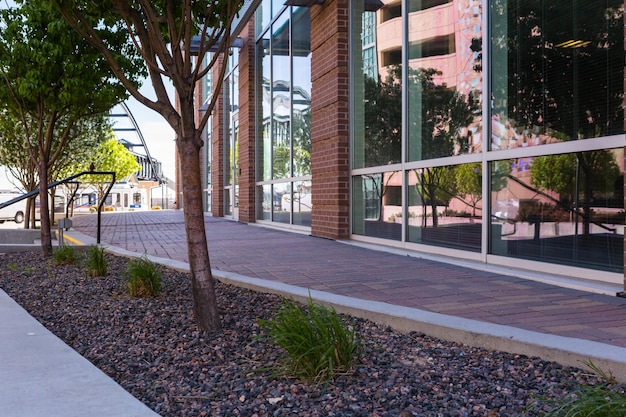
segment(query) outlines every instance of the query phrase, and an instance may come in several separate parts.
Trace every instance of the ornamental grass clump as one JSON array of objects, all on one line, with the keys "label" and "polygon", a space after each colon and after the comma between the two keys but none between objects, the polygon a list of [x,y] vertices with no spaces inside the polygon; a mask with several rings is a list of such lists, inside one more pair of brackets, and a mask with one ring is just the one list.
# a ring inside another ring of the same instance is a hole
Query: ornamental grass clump
[{"label": "ornamental grass clump", "polygon": [[135,297],[155,297],[160,293],[162,285],[162,280],[160,272],[155,264],[145,257],[139,258],[129,261],[127,269],[128,279],[126,285],[130,296]]},{"label": "ornamental grass clump", "polygon": [[72,246],[65,245],[54,251],[53,256],[53,263],[56,265],[74,265],[77,260],[76,252]]},{"label": "ornamental grass clump", "polygon": [[316,303],[309,297],[308,305],[304,308],[292,300],[285,300],[274,318],[267,320],[259,320],[259,324],[265,334],[263,338],[272,342],[284,349],[287,355],[285,359],[283,371],[298,378],[314,380],[316,382],[326,382],[333,379],[338,375],[347,372],[355,361],[358,353],[358,344],[354,329],[347,325],[335,310]]},{"label": "ornamental grass clump", "polygon": [[107,272],[108,267],[104,252],[104,248],[92,245],[87,253],[86,265],[86,269],[88,276],[94,277],[101,276],[105,276]]},{"label": "ornamental grass clump", "polygon": [[[551,399],[544,402],[548,405],[549,411],[539,414],[546,417],[622,417],[626,416],[626,384],[618,383],[611,373],[608,374],[591,362],[585,363],[599,376],[599,380],[593,384],[583,385],[569,395],[561,398]],[[537,415],[536,410],[531,407],[531,414],[526,415]]]}]

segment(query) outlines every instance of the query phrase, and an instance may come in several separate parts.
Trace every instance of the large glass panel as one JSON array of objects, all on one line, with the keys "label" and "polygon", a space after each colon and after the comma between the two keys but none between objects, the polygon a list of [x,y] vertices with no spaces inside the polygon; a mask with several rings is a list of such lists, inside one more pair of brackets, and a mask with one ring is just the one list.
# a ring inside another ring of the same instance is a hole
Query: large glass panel
[{"label": "large glass panel", "polygon": [[258,64],[257,73],[261,75],[258,79],[259,83],[257,88],[258,118],[262,120],[258,123],[259,135],[262,139],[257,142],[257,151],[260,156],[257,165],[257,177],[262,180],[271,180],[271,136],[272,95],[271,84],[271,64],[270,43],[267,34],[257,42],[257,62]]},{"label": "large glass panel", "polygon": [[597,269],[621,273],[623,269],[624,214],[623,148],[618,149],[602,150],[491,162],[492,175],[491,234],[491,254]]},{"label": "large glass panel", "polygon": [[290,42],[290,29],[288,13],[284,13],[272,26],[272,105],[272,144],[273,152],[272,159],[274,180],[291,176],[291,143],[290,139],[291,85]]},{"label": "large glass panel", "polygon": [[402,232],[402,174],[398,171],[362,175],[353,177],[353,234],[396,240],[401,240]]},{"label": "large glass panel", "polygon": [[267,221],[271,220],[271,214],[273,201],[272,196],[272,189],[271,185],[264,185],[257,188],[260,195],[258,199],[261,204],[257,207],[259,207],[257,217],[258,219],[267,220]]},{"label": "large glass panel", "polygon": [[[388,165],[401,162],[402,156],[402,80],[398,77],[389,77],[389,68],[400,64],[402,41],[402,20],[400,2],[386,5],[381,11],[397,10],[386,22],[376,25],[376,12],[368,7],[365,3],[356,1],[354,9],[352,46],[353,66],[353,133],[353,167],[358,168]],[[385,59],[379,60],[379,55]]]},{"label": "large glass panel", "polygon": [[556,142],[607,136],[624,132],[623,92],[624,88],[624,0],[581,1],[507,0],[492,3],[492,33],[492,148],[497,150],[546,144]]},{"label": "large glass panel", "polygon": [[294,8],[292,20],[293,33],[292,38],[293,86],[292,110],[293,160],[293,176],[297,177],[311,174],[311,139],[310,135],[311,111],[311,63],[310,40],[310,16],[308,8]]},{"label": "large glass panel", "polygon": [[292,203],[291,190],[291,183],[273,184],[273,215],[272,220],[275,222],[290,224],[291,220]]},{"label": "large glass panel", "polygon": [[481,250],[482,207],[482,175],[481,162],[451,166],[442,166],[411,170],[407,172],[407,240],[411,242],[475,251]]},{"label": "large glass panel", "polygon": [[311,190],[312,185],[310,181],[300,181],[294,183],[293,202],[293,224],[311,227],[311,222],[312,205]]},{"label": "large glass panel", "polygon": [[271,0],[262,0],[255,12],[255,33],[257,37],[262,31],[266,29],[269,24],[271,20],[272,2]]},{"label": "large glass panel", "polygon": [[[422,2],[414,1],[410,2],[408,41],[408,73],[406,77],[408,96],[408,136],[407,159],[413,161],[471,153],[482,152],[481,112],[482,68],[480,61],[480,49],[482,34],[481,18],[482,14],[479,2],[462,0],[457,2],[434,1]],[[394,86],[403,75],[401,65],[394,64],[387,68],[385,85]]]},{"label": "large glass panel", "polygon": [[231,116],[232,98],[232,75],[225,78],[223,86],[224,105],[225,135],[226,137],[224,141],[224,152],[223,156],[224,160],[224,180],[225,186],[229,186],[233,184],[233,173],[232,166],[233,162],[232,157],[232,145],[233,129]]}]

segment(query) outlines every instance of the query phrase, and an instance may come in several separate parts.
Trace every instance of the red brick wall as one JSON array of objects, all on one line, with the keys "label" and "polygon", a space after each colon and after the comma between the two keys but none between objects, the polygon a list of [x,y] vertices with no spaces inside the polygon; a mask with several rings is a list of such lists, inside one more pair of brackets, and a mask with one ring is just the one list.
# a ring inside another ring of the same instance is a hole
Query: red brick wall
[{"label": "red brick wall", "polygon": [[248,223],[255,222],[256,218],[255,213],[255,97],[255,58],[254,25],[251,21],[239,36],[243,39],[244,43],[239,56],[239,137],[238,152],[240,172],[239,177],[239,221]]},{"label": "red brick wall", "polygon": [[[224,217],[224,171],[225,167],[224,162],[224,142],[226,139],[224,133],[224,102],[223,95],[220,90],[219,98],[216,103],[212,116],[212,124],[208,127],[211,129],[212,155],[212,194],[211,211],[214,217]],[[220,68],[223,63],[223,57],[221,57],[215,65],[213,69],[214,78],[218,76]],[[218,85],[215,79],[211,85]]]},{"label": "red brick wall", "polygon": [[312,93],[312,119],[311,123],[312,157],[312,235],[334,239],[348,238],[349,234],[349,209],[350,205],[349,186],[350,179],[349,126],[349,0],[327,0],[324,5],[311,7]]}]

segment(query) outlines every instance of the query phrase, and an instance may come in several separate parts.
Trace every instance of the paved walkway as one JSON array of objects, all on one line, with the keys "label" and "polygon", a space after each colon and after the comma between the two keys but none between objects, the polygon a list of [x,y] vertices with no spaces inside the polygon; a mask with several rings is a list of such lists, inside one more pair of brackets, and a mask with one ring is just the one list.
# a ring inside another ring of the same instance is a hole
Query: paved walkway
[{"label": "paved walkway", "polygon": [[[567,288],[487,270],[467,267],[468,262],[446,263],[366,248],[361,246],[207,216],[205,220],[211,263],[215,275],[224,279],[234,279],[245,285],[286,293],[314,290],[316,298],[327,297],[327,301],[338,304],[357,304],[347,310],[363,316],[388,321],[397,328],[422,330],[435,336],[450,338],[472,344],[544,357],[572,364],[587,356],[599,361],[615,359],[624,363],[615,366],[616,373],[621,365],[626,379],[626,299],[614,296],[621,288],[605,289],[609,295]],[[154,211],[123,213],[102,213],[101,242],[137,254],[145,254],[186,265],[187,253],[182,211]],[[74,230],[92,238],[96,236],[96,215],[74,217]],[[551,352],[552,345],[563,354]]]},{"label": "paved walkway", "polygon": [[[459,261],[453,264],[372,249],[351,243],[339,242],[206,216],[205,221],[214,277],[246,287],[304,299],[310,295],[319,302],[331,304],[339,311],[375,320],[404,331],[416,330],[433,336],[477,346],[534,356],[578,367],[590,359],[601,368],[626,382],[626,299],[613,295],[622,289],[608,286],[589,292],[538,282],[555,278],[533,274],[527,277],[510,275],[511,270],[491,270],[482,265]],[[45,329],[0,289],[0,416],[19,417],[30,415],[62,416],[139,417],[156,415],[117,384]],[[188,269],[183,217],[182,211],[102,213],[101,243],[111,251],[132,256],[148,255],[153,260],[177,268]],[[74,227],[65,234],[67,239],[86,244],[96,243],[96,214],[73,218]],[[565,279],[562,284],[577,287],[579,282]]]}]

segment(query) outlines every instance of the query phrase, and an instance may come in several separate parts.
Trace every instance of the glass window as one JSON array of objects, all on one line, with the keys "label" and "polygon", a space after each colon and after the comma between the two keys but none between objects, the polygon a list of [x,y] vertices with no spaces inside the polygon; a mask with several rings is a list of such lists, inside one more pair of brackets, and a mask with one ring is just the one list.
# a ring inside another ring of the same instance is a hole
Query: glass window
[{"label": "glass window", "polygon": [[261,196],[256,200],[262,202],[258,207],[258,212],[257,217],[258,219],[270,221],[273,201],[272,198],[272,192],[271,185],[264,185],[257,188],[258,192]]},{"label": "glass window", "polygon": [[361,235],[394,240],[401,240],[402,232],[402,174],[398,171],[391,171],[357,176],[353,177],[353,233]]},{"label": "glass window", "polygon": [[262,139],[257,142],[258,153],[260,156],[257,166],[257,177],[262,180],[271,180],[271,136],[271,127],[272,101],[271,96],[272,92],[271,85],[271,64],[270,43],[267,34],[257,42],[257,60],[258,66],[257,73],[263,75],[258,78],[257,96],[258,110],[257,118],[262,119],[258,126],[261,131],[259,135]]},{"label": "glass window", "polygon": [[271,50],[272,62],[272,152],[272,179],[286,178],[291,176],[291,125],[290,121],[291,105],[291,95],[290,22],[288,13],[284,13],[272,26]]},{"label": "glass window", "polygon": [[[257,90],[263,115],[262,132],[263,140],[258,142],[258,151],[262,157],[258,167],[259,181],[272,182],[271,186],[263,184],[263,209],[257,213],[260,219],[283,223],[310,226],[311,220],[310,176],[311,171],[311,87],[310,13],[308,8],[300,7],[286,8],[276,19],[271,26],[271,31],[257,42],[259,72],[263,73],[263,81]],[[271,217],[267,214],[271,208]]]},{"label": "glass window", "polygon": [[291,222],[292,202],[291,187],[290,183],[273,184],[273,213],[272,220],[275,222],[290,224]]},{"label": "glass window", "polygon": [[[432,1],[422,4],[412,4],[413,11],[409,14],[409,27],[419,27],[419,23],[429,19],[435,23],[425,26],[423,30],[410,30],[408,42],[408,72],[406,76],[408,100],[408,136],[407,157],[409,161],[416,161],[462,154],[482,152],[481,114],[482,70],[480,63],[481,13],[469,7],[458,7],[462,14],[458,19],[453,2]],[[387,73],[389,83],[402,77],[401,68],[395,65]]]},{"label": "glass window", "polygon": [[493,7],[492,32],[492,149],[507,149],[598,137],[624,133],[623,93],[624,65],[624,41],[623,0],[584,1],[535,1],[507,0]]},{"label": "glass window", "polygon": [[255,31],[257,36],[267,28],[271,20],[271,10],[272,12],[271,0],[262,0],[255,12]]},{"label": "glass window", "polygon": [[491,163],[492,175],[491,183],[492,195],[490,230],[491,236],[491,254],[598,269],[621,273],[623,269],[624,214],[623,148],[575,153],[513,159]]},{"label": "glass window", "polygon": [[293,224],[310,227],[311,225],[312,202],[311,191],[312,185],[310,180],[308,181],[300,181],[294,183],[293,202]]},{"label": "glass window", "polygon": [[480,251],[481,247],[482,213],[482,177],[481,162],[451,166],[442,166],[411,170],[407,172],[407,240],[411,242],[475,251]]},{"label": "glass window", "polygon": [[292,153],[293,161],[293,176],[297,177],[311,174],[311,90],[312,86],[311,75],[310,28],[310,16],[308,8],[294,8],[292,19],[293,34],[292,39],[293,84],[292,101],[292,125],[293,149]]},{"label": "glass window", "polygon": [[[379,46],[378,37],[385,26],[376,26],[374,11],[356,10],[358,18],[353,19],[354,27],[352,42],[353,48],[353,122],[353,138],[352,155],[354,168],[381,166],[402,162],[402,79],[398,77],[399,71],[389,72],[387,66],[396,63],[400,63],[402,42],[401,33],[393,34],[391,44],[380,52],[381,62],[378,61]],[[401,8],[399,2],[393,5],[389,4],[382,10],[392,14],[394,19],[400,16]],[[383,33],[384,37],[389,38],[389,34]]]}]

